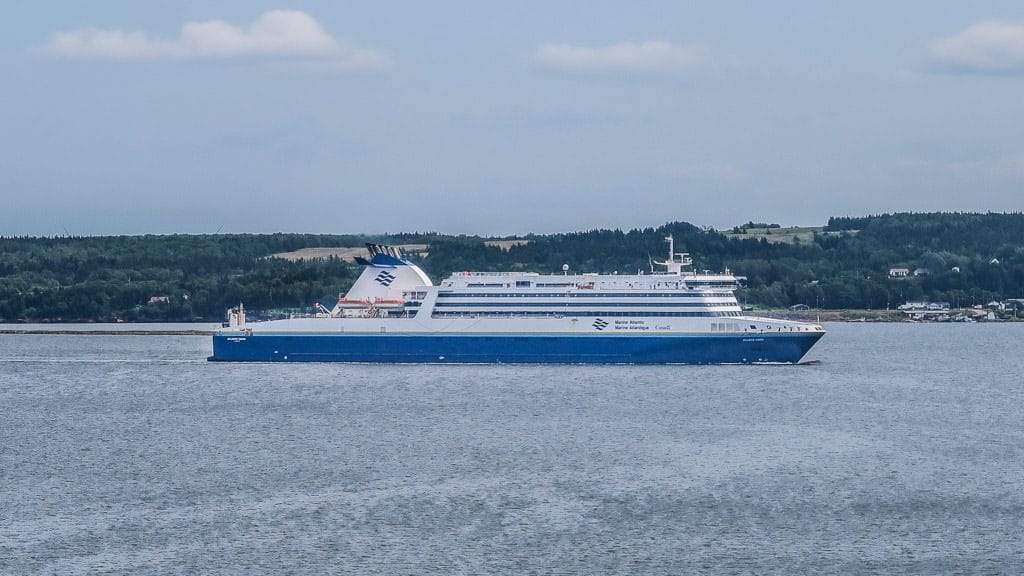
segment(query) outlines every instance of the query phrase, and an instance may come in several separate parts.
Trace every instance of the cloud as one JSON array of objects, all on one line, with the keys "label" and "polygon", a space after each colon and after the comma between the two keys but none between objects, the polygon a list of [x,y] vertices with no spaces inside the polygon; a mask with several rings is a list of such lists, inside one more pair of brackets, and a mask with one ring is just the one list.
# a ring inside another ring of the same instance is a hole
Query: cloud
[{"label": "cloud", "polygon": [[355,47],[334,38],[311,16],[301,11],[276,10],[266,12],[245,28],[218,20],[185,23],[176,39],[155,38],[143,32],[126,32],[119,30],[89,29],[54,33],[40,50],[45,54],[56,58],[77,60],[122,61],[188,60],[258,58],[320,63],[343,69],[364,70],[386,68],[391,60],[384,54],[374,50]]},{"label": "cloud", "polygon": [[542,44],[535,50],[534,61],[545,68],[574,73],[636,73],[669,74],[691,71],[708,63],[709,54],[707,49],[698,45],[680,46],[661,41],[651,41],[642,43],[624,42],[605,47],[593,48],[574,46],[566,44]]},{"label": "cloud", "polygon": [[955,35],[933,41],[930,46],[930,53],[933,63],[942,68],[950,71],[976,73],[1024,73],[1024,24],[995,21],[985,21],[973,25]]}]

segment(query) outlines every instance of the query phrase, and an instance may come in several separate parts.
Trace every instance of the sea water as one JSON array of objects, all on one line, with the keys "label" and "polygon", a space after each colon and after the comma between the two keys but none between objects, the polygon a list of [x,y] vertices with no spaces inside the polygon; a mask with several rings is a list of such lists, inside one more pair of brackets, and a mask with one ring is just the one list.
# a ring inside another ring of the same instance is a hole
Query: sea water
[{"label": "sea water", "polygon": [[800,366],[478,366],[207,363],[209,336],[0,335],[0,574],[121,574],[349,573],[354,574],[859,574],[1024,574],[1024,324],[835,324]]}]

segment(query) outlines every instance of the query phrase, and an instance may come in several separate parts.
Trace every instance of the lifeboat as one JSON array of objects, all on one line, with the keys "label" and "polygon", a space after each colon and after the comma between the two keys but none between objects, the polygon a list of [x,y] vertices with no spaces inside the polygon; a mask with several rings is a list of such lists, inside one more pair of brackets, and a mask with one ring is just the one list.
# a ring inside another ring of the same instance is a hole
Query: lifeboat
[{"label": "lifeboat", "polygon": [[372,303],[366,299],[355,299],[339,298],[337,305],[342,309],[353,309],[368,308]]},{"label": "lifeboat", "polygon": [[373,307],[384,309],[388,309],[403,308],[405,305],[405,301],[401,299],[392,299],[376,298],[372,303]]}]

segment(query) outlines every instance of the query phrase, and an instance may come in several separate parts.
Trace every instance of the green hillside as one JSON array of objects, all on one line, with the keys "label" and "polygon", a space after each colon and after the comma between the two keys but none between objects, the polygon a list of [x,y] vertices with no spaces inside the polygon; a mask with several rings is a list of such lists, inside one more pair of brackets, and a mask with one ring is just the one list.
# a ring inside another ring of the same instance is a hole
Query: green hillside
[{"label": "green hillside", "polygon": [[[678,221],[655,228],[589,231],[502,239],[421,233],[380,236],[286,234],[259,235],[187,235],[114,237],[0,238],[0,321],[221,320],[224,309],[241,301],[250,309],[308,308],[315,301],[331,302],[351,284],[360,269],[341,257],[294,261],[269,256],[312,248],[356,247],[367,241],[426,245],[419,263],[436,280],[460,270],[513,270],[557,272],[567,263],[573,271],[634,273],[649,270],[649,258],[661,258],[666,250],[665,235],[674,235],[678,249],[691,252],[699,269],[720,270],[726,267],[748,278],[748,286],[737,295],[748,304],[776,307],[803,304],[825,309],[894,307],[908,300],[934,300],[966,305],[997,299],[1024,297],[1024,214],[933,213],[831,218],[822,228],[740,227],[724,233]],[[927,275],[889,278],[890,268],[927,269]]]}]

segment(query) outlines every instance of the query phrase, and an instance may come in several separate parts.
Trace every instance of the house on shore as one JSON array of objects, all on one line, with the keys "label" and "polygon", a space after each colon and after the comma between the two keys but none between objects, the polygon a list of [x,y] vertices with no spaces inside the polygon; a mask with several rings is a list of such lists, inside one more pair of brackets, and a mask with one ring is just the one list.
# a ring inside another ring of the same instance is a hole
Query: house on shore
[{"label": "house on shore", "polygon": [[897,308],[907,319],[925,321],[948,321],[951,308],[949,302],[907,302]]}]

